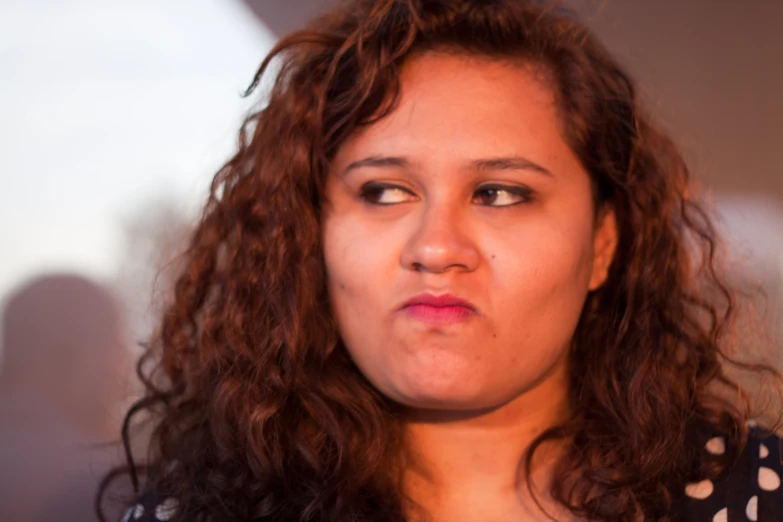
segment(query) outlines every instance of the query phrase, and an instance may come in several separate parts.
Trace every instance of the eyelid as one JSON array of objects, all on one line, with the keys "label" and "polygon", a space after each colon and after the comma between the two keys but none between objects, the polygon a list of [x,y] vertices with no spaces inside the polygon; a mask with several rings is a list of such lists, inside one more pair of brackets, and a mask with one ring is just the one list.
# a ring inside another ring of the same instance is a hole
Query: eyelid
[{"label": "eyelid", "polygon": [[512,193],[523,194],[532,193],[533,190],[525,186],[517,185],[513,184],[512,185],[494,182],[486,183],[477,186],[474,192],[490,189],[507,191]]}]

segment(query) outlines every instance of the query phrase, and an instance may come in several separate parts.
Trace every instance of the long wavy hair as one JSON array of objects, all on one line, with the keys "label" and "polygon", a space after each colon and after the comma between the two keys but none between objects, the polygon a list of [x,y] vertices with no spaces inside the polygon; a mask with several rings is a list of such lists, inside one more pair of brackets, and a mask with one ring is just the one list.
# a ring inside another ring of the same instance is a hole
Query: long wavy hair
[{"label": "long wavy hair", "polygon": [[[567,452],[558,463],[551,494],[574,514],[602,521],[674,520],[679,496],[687,481],[719,477],[743,448],[751,406],[749,395],[726,371],[725,364],[778,376],[770,367],[735,361],[737,296],[724,277],[717,235],[708,212],[690,190],[689,172],[678,149],[641,110],[633,80],[570,12],[532,0],[355,0],[344,2],[306,28],[281,39],[264,60],[248,91],[249,95],[271,69],[274,75],[264,107],[249,116],[239,132],[238,151],[215,176],[209,198],[187,249],[171,302],[138,368],[147,395],[130,411],[125,430],[133,414],[147,409],[156,426],[144,465],[130,460],[126,469],[138,489],[141,471],[148,489],[179,501],[178,517],[194,520],[403,521],[410,505],[400,486],[403,421],[402,410],[374,389],[351,362],[329,309],[320,225],[325,181],[332,156],[349,134],[393,111],[399,97],[401,67],[415,54],[440,51],[532,64],[542,72],[555,93],[563,135],[592,179],[597,208],[611,206],[617,217],[619,242],[606,284],[587,298],[570,353],[570,420],[541,434],[527,454],[527,474],[531,472],[532,455],[546,439],[568,439]],[[726,435],[725,460],[706,462],[703,445],[710,430]]]}]

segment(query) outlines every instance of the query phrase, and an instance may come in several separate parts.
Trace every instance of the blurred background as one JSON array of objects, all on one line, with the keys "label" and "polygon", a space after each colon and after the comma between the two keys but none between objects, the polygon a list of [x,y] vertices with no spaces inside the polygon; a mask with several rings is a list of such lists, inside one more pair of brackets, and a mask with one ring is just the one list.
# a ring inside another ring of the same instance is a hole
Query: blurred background
[{"label": "blurred background", "polygon": [[[211,177],[234,150],[238,125],[257,100],[240,96],[277,37],[293,29],[330,4],[330,0],[137,0],[132,3],[115,0],[3,0],[0,5],[0,177],[0,440],[0,491],[2,520],[92,520],[92,497],[99,476],[121,457],[116,447],[103,444],[116,440],[122,413],[139,391],[132,374],[139,343],[149,334],[162,288],[158,274],[181,245],[206,196]],[[576,9],[640,82],[646,105],[682,146],[698,180],[715,205],[739,269],[761,283],[771,300],[770,328],[779,332],[783,322],[776,304],[783,290],[783,63],[782,0],[733,0],[572,0],[566,3]]]}]

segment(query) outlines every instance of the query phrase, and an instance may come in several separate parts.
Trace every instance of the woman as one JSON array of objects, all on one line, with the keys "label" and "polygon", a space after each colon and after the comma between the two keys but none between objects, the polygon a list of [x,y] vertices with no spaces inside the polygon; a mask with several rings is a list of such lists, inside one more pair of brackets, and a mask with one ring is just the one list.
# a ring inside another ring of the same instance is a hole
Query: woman
[{"label": "woman", "polygon": [[[783,500],[772,476],[779,457],[775,438],[748,437],[749,397],[722,368],[732,350],[736,300],[721,275],[715,253],[717,239],[705,210],[689,196],[689,174],[678,151],[639,108],[632,80],[584,28],[567,13],[531,0],[356,0],[342,5],[306,29],[281,40],[262,65],[251,90],[275,58],[281,65],[265,108],[250,117],[240,135],[239,151],[216,176],[205,212],[192,239],[174,301],[163,317],[160,333],[139,367],[154,362],[143,403],[157,419],[146,483],[127,520],[450,520],[729,520],[772,520]],[[777,378],[770,367],[745,367]]]}]

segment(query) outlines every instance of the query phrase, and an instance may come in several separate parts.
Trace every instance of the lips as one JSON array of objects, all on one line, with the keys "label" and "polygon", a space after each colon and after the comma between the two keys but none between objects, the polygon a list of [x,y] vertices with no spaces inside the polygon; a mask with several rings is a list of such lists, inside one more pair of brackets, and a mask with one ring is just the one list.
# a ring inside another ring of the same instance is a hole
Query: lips
[{"label": "lips", "polygon": [[476,310],[472,303],[466,300],[450,294],[435,295],[433,294],[420,294],[412,298],[405,302],[404,307],[419,305],[423,305],[435,307],[448,307],[455,306],[464,307],[474,311]]},{"label": "lips", "polygon": [[450,294],[435,295],[431,294],[421,294],[406,301],[401,310],[408,316],[419,321],[438,324],[446,324],[466,321],[477,313],[476,307],[466,300]]}]

